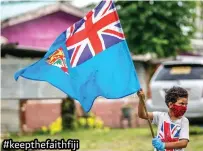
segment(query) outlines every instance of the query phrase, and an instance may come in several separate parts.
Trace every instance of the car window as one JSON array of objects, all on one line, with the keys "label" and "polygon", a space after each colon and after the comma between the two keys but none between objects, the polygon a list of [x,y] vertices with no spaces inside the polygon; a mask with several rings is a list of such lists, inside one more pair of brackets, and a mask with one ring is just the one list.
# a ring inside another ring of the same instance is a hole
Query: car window
[{"label": "car window", "polygon": [[165,65],[159,73],[155,79],[156,81],[167,80],[181,80],[198,79],[203,79],[203,65],[189,65],[185,64],[183,65]]}]

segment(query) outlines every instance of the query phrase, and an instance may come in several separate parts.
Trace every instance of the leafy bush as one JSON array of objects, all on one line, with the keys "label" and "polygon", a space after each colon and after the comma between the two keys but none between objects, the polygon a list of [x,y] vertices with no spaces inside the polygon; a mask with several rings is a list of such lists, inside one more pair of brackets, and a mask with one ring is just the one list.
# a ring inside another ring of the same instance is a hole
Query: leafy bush
[{"label": "leafy bush", "polygon": [[44,133],[48,133],[52,135],[53,135],[62,131],[62,119],[63,118],[59,117],[57,119],[48,126],[42,126],[41,128],[41,132]]},{"label": "leafy bush", "polygon": [[[100,119],[102,118],[97,117],[92,113],[88,113],[85,117],[81,117],[77,119],[74,119],[74,122],[71,124],[73,125],[71,129],[73,130],[82,129],[91,129],[102,130],[104,132],[109,132],[110,128],[105,126],[104,127],[104,122]],[[48,134],[53,135],[58,133],[62,131],[63,130],[62,119],[63,118],[59,117],[53,122],[50,125],[46,126],[42,126],[41,129],[36,132],[36,133],[41,134]]]},{"label": "leafy bush", "polygon": [[89,113],[88,113],[86,117],[81,117],[77,120],[78,124],[79,129],[80,128],[95,129],[100,129],[101,131],[101,129],[107,132],[108,131],[111,129],[105,126],[104,127],[104,122],[100,119],[102,118],[97,117],[91,112]]}]

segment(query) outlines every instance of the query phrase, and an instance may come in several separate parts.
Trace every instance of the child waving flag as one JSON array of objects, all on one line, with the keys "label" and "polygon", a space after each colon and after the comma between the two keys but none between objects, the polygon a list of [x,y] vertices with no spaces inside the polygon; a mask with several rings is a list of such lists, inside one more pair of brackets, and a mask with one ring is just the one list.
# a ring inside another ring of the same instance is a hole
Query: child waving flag
[{"label": "child waving flag", "polygon": [[17,80],[19,76],[32,80],[45,81],[62,91],[73,98],[79,101],[86,112],[90,111],[91,108],[95,99],[99,96],[111,99],[121,98],[137,92],[140,88],[140,85],[137,76],[129,51],[119,19],[116,8],[113,1],[101,1],[96,7],[80,20],[61,33],[51,46],[43,58],[29,66],[19,71],[15,75],[15,79]]},{"label": "child waving flag", "polygon": [[[158,151],[184,151],[184,149],[187,145],[189,141],[189,122],[187,118],[183,116],[187,109],[188,99],[188,92],[184,89],[180,87],[173,87],[167,91],[165,97],[165,102],[168,108],[168,112],[161,112],[157,111],[153,112],[148,112],[147,114],[152,123],[157,125],[158,130],[157,131],[157,137],[152,139],[152,144],[157,150]],[[139,103],[138,108],[138,114],[140,118],[147,119],[146,114],[143,108],[143,104]],[[140,99],[141,100],[144,95],[143,91],[142,90],[137,92]]]}]

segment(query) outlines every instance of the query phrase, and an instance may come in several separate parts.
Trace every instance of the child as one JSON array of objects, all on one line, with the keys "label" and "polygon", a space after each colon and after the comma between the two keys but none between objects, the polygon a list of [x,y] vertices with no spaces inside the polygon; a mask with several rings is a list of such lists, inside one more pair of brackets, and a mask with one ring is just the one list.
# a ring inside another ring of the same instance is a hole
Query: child
[{"label": "child", "polygon": [[[157,137],[152,139],[152,143],[155,148],[160,151],[184,151],[184,149],[187,145],[189,141],[189,122],[187,118],[183,116],[187,109],[188,101],[188,92],[184,89],[180,87],[173,87],[167,91],[165,97],[165,102],[168,108],[168,112],[157,112],[159,111],[152,112],[148,112],[148,116],[149,118],[152,122],[152,124],[156,124],[158,126],[157,133]],[[139,101],[138,110],[138,116],[143,119],[147,119],[143,106],[141,101]],[[145,97],[144,93],[141,89],[137,94],[139,98],[140,99],[142,98],[140,97]]]}]

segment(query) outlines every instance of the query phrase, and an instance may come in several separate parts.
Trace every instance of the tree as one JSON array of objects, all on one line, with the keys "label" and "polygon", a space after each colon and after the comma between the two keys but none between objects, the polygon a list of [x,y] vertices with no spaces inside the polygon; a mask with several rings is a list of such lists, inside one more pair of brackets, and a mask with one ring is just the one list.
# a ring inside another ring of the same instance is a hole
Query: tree
[{"label": "tree", "polygon": [[190,40],[195,32],[195,28],[194,24],[196,3],[193,1],[117,1],[116,3],[120,20],[131,52],[136,54],[155,53],[159,57],[164,57],[173,56],[177,54],[177,52],[185,52],[191,50]]}]

